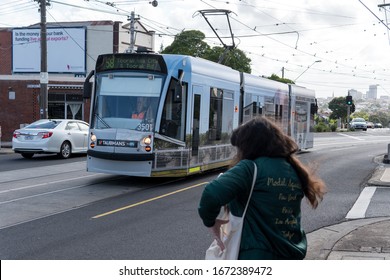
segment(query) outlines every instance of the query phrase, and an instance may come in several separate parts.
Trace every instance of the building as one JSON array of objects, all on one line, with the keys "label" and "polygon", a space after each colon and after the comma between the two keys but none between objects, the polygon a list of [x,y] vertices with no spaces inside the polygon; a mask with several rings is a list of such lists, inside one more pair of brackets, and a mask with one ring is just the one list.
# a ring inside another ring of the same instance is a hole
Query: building
[{"label": "building", "polygon": [[369,91],[367,91],[367,99],[369,99],[376,100],[377,98],[377,85],[370,85],[369,87]]},{"label": "building", "polygon": [[354,89],[350,89],[349,91],[348,89],[348,95],[352,96],[353,100],[359,100],[363,98],[363,94],[360,92]]},{"label": "building", "polygon": [[[99,54],[124,52],[128,51],[130,44],[130,32],[129,24],[124,25],[120,22],[106,21],[86,21],[84,22],[69,22],[47,23],[47,65],[49,74],[48,81],[48,106],[47,110],[49,118],[70,118],[81,119],[89,122],[89,100],[83,100],[83,83],[86,76],[94,69],[96,60]],[[39,103],[40,93],[40,34],[39,23],[28,27],[18,28],[0,28],[0,115],[1,141],[11,141],[13,131],[40,118],[40,107]],[[154,52],[154,32],[149,32],[138,20],[134,24],[135,39],[133,43],[135,50],[140,46]]]}]

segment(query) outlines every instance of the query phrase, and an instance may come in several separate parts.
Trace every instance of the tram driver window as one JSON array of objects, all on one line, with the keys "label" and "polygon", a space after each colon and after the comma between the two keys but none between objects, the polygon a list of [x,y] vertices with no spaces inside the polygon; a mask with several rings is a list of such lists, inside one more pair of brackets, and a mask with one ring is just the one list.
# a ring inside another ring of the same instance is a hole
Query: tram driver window
[{"label": "tram driver window", "polygon": [[[168,90],[165,102],[161,120],[160,129],[159,133],[163,135],[183,141],[185,137],[184,125],[185,121],[185,104],[186,100],[185,95],[187,88],[187,84],[180,85],[179,81],[175,79],[172,79]],[[181,90],[181,94],[177,91]]]}]

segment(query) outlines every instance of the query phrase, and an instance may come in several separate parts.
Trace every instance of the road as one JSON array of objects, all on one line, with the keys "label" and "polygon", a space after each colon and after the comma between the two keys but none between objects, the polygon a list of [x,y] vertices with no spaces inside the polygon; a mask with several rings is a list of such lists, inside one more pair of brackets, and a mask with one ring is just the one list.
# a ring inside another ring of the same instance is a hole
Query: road
[{"label": "road", "polygon": [[[139,178],[89,173],[85,172],[85,157],[76,157],[69,160],[58,160],[54,157],[42,156],[29,160],[23,159],[18,155],[0,155],[0,259],[168,259],[202,259],[205,250],[211,241],[210,235],[199,219],[196,209],[204,185],[216,176],[219,172],[210,173],[178,180]],[[387,146],[390,141],[390,132],[386,129],[376,129],[365,132],[333,133],[323,133],[315,135],[315,148],[298,154],[303,161],[318,168],[318,173],[328,186],[328,192],[324,200],[316,210],[311,209],[307,203],[303,203],[303,226],[308,233],[322,227],[344,221],[378,164],[374,159],[387,152]],[[383,200],[390,200],[389,190],[377,190],[366,212],[368,216],[384,215]]]}]

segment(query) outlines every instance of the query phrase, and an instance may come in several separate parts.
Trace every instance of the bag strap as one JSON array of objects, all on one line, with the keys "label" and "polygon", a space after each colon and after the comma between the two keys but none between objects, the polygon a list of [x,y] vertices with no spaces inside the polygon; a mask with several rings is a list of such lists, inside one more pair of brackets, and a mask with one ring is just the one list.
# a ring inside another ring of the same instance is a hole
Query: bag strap
[{"label": "bag strap", "polygon": [[257,166],[255,162],[253,162],[254,164],[254,173],[251,189],[247,202],[246,206],[243,213],[242,218],[244,218],[252,195],[256,180],[257,176]]}]

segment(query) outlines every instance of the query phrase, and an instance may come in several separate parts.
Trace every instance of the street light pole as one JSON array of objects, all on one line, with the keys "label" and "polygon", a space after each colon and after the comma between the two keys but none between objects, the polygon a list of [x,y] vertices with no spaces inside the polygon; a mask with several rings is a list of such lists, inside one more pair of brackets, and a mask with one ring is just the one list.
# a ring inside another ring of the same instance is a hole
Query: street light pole
[{"label": "street light pole", "polygon": [[300,77],[307,71],[316,63],[323,62],[320,60],[316,60],[318,61],[315,61],[309,66],[296,78],[295,78],[294,82],[296,82],[296,80]]}]

